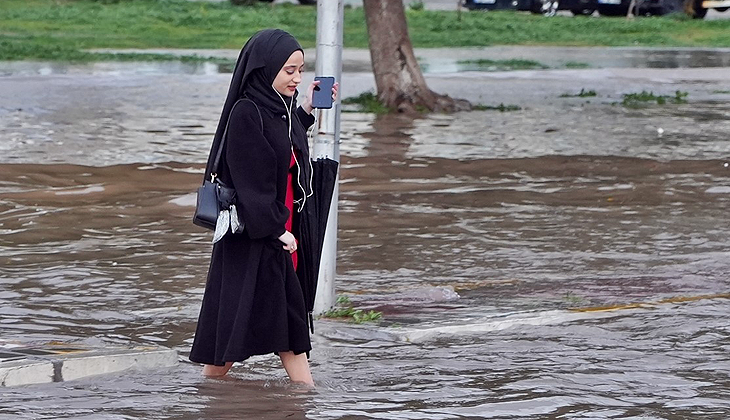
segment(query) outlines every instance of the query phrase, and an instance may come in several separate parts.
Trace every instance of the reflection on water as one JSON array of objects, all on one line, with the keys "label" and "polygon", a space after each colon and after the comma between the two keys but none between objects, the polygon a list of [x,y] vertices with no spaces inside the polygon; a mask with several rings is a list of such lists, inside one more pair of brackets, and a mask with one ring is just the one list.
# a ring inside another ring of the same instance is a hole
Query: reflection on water
[{"label": "reflection on water", "polygon": [[[411,125],[398,129],[390,128],[392,122],[376,122],[371,114],[343,113],[341,153],[353,157],[363,157],[398,146],[407,158],[439,157],[451,159],[524,158],[548,155],[606,155],[667,160],[696,159],[720,159],[730,157],[730,142],[725,141],[730,125],[730,105],[726,103],[701,102],[663,107],[651,107],[635,110],[615,106],[574,109],[558,107],[542,109],[538,112],[472,112],[455,115],[437,115],[417,120]],[[75,89],[101,96],[92,102],[80,97],[49,94],[37,105],[43,109],[0,109],[0,132],[5,133],[0,149],[4,161],[15,163],[72,163],[84,165],[105,165],[142,162],[199,162],[206,153],[215,128],[218,107],[210,105],[212,94],[208,92],[212,81],[193,85],[187,89],[204,98],[171,103],[131,81],[129,87],[122,87],[123,100],[111,92],[97,92],[74,77]],[[380,143],[370,138],[373,126],[384,126],[376,137],[399,138],[398,142]],[[591,142],[585,133],[596,133],[601,138]],[[138,103],[127,100],[136,95],[143,99]]]},{"label": "reflection on water", "polygon": [[[725,104],[710,104],[632,111],[632,124],[612,125],[620,111],[606,105],[584,111],[585,121],[571,122],[559,110],[511,115],[479,112],[416,119],[345,114],[337,286],[359,306],[384,312],[382,327],[363,328],[318,320],[311,361],[318,389],[306,390],[288,384],[275,356],[258,357],[236,367],[228,380],[203,380],[198,366],[183,361],[192,340],[210,251],[210,234],[190,224],[194,190],[198,186],[215,119],[206,100],[177,103],[148,92],[147,85],[125,78],[127,97],[139,97],[137,102],[121,101],[103,88],[96,91],[101,101],[92,103],[50,92],[29,109],[3,109],[0,178],[0,342],[40,343],[55,340],[97,345],[121,343],[160,344],[179,350],[183,363],[173,370],[127,373],[63,383],[0,390],[0,419],[239,419],[307,419],[604,418],[728,418],[728,299],[719,297],[636,308],[606,316],[537,325],[519,324],[484,333],[440,337],[412,343],[392,339],[404,327],[465,321],[490,315],[532,313],[723,293],[730,291],[729,156],[725,120],[699,118],[727,112]],[[202,96],[212,88],[208,82],[189,83],[188,93]],[[98,88],[71,77],[65,80],[84,93]],[[702,135],[690,136],[685,128],[690,120]],[[665,129],[664,137],[656,133],[657,120]]]},{"label": "reflection on water", "polygon": [[670,108],[652,108],[633,110],[615,106],[592,109],[564,109],[544,110],[526,115],[512,112],[484,114],[480,111],[452,116],[446,115],[417,120],[412,128],[404,129],[409,136],[407,157],[429,156],[455,159],[501,157],[531,157],[545,155],[605,155],[646,158],[659,160],[676,159],[713,159],[730,158],[730,142],[720,140],[730,128],[730,103],[688,103]]},{"label": "reflection on water", "polygon": [[102,74],[111,76],[124,74],[153,75],[185,74],[192,75],[213,75],[221,73],[232,73],[232,65],[209,62],[162,61],[106,62],[97,62],[78,64],[73,64],[62,62],[7,61],[0,61],[0,76],[21,75],[41,75],[45,76],[56,75],[97,75]]},{"label": "reflection on water", "polygon": [[682,68],[730,67],[730,49],[718,49],[704,50],[700,49],[646,48],[622,48],[548,47],[496,47],[481,49],[488,60],[480,60],[469,57],[459,60],[451,58],[428,57],[418,61],[426,73],[449,73],[469,71],[508,71],[511,65],[493,61],[527,60],[537,63],[536,69],[545,66],[555,68],[653,68],[661,69]]},{"label": "reflection on water", "polygon": [[[539,68],[543,66],[554,68],[687,68],[730,67],[730,50],[721,48],[703,50],[696,48],[661,48],[593,47],[554,47],[506,46],[504,47],[468,48],[458,49],[464,53],[464,58],[454,58],[449,54],[440,54],[426,50],[417,50],[421,67],[425,73],[452,73],[470,71],[501,71],[510,68],[491,61],[526,60],[536,62]],[[23,61],[15,62],[0,61],[0,76],[19,75],[38,75],[109,74],[169,75],[174,74],[199,75],[231,74],[236,59],[227,50],[220,54],[212,50],[202,56],[225,56],[228,62],[186,61],[101,62],[77,64]],[[349,72],[370,72],[370,64],[366,56],[357,55],[351,58],[345,57],[342,70]],[[158,53],[168,53],[190,55],[183,50],[159,50]]]}]

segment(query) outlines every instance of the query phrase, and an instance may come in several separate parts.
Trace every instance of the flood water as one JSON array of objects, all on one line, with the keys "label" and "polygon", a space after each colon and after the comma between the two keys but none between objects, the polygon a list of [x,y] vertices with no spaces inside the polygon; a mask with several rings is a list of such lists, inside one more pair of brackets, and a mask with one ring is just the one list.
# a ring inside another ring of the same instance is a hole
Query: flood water
[{"label": "flood water", "polygon": [[[317,389],[309,390],[289,385],[276,357],[257,357],[235,366],[228,380],[203,380],[199,367],[186,361],[202,294],[210,249],[210,234],[190,224],[193,200],[229,76],[208,75],[162,76],[105,72],[101,74],[10,75],[0,78],[0,174],[0,341],[33,345],[56,341],[91,345],[154,344],[178,349],[181,362],[176,368],[145,372],[134,371],[54,384],[0,389],[0,419],[470,419],[547,418],[724,419],[730,417],[730,329],[728,325],[730,281],[730,143],[727,139],[730,106],[721,94],[717,100],[630,110],[602,103],[535,106],[514,113],[474,112],[417,118],[344,113],[343,122],[337,289],[359,307],[383,311],[383,322],[368,327],[321,319],[316,325],[311,361]],[[408,332],[443,327],[440,333],[418,338]],[[482,332],[456,331],[453,326],[482,325]],[[593,313],[595,307],[631,307]]]},{"label": "flood water", "polygon": [[[437,48],[417,49],[416,54],[422,71],[427,74],[474,72],[493,72],[513,68],[512,60],[531,62],[534,68],[546,68],[641,69],[718,68],[730,67],[730,48],[723,48],[595,47],[518,46],[491,46],[463,48]],[[127,53],[132,52],[208,57],[216,57],[230,62],[219,64],[201,61],[185,62],[104,62],[80,64],[72,64],[60,62],[0,62],[0,75],[84,75],[93,74],[116,75],[131,74],[152,75],[188,74],[199,75],[230,74],[238,54],[237,50],[142,49],[136,50],[99,49],[95,52]],[[350,49],[343,52],[343,71],[350,73],[363,72],[370,73],[372,69],[368,51]],[[313,67],[315,50],[307,50],[309,67]]]}]

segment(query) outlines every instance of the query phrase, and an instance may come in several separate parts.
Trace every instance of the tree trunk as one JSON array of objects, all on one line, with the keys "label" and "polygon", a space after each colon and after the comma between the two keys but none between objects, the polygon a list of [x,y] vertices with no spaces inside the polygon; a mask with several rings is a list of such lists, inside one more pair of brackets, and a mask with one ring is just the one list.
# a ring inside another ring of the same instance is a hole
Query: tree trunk
[{"label": "tree trunk", "polygon": [[437,94],[429,89],[415,57],[408,32],[403,1],[385,0],[363,0],[367,26],[373,71],[376,81],[378,99],[387,107],[403,112],[412,112],[424,108],[431,111],[450,112],[470,109],[471,105],[465,100],[453,99],[446,95]]}]

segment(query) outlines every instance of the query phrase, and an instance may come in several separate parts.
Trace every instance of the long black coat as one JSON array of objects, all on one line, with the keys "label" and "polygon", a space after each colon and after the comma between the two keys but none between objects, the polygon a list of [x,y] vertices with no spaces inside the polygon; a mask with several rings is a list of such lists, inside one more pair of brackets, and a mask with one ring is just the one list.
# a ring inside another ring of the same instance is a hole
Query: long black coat
[{"label": "long black coat", "polygon": [[[300,284],[294,270],[291,256],[278,237],[285,232],[285,223],[290,215],[285,203],[292,144],[301,170],[293,169],[295,177],[299,174],[299,185],[308,186],[310,173],[306,130],[315,120],[299,107],[293,114],[291,144],[288,134],[289,125],[285,114],[270,110],[259,104],[262,119],[254,104],[247,100],[238,102],[231,111],[224,156],[219,169],[219,176],[224,183],[235,187],[238,199],[237,207],[244,226],[243,234],[226,234],[223,239],[214,245],[204,297],[190,359],[199,363],[222,365],[226,362],[240,361],[254,355],[285,351],[292,351],[298,354],[311,350],[305,305]],[[295,181],[295,198],[300,198],[303,193]],[[294,224],[297,225],[295,203]]]}]

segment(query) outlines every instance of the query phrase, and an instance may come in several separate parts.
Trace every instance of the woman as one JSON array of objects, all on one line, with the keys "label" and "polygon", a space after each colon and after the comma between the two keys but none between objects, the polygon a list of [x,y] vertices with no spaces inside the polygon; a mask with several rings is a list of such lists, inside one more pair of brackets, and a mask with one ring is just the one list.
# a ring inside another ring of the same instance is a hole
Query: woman
[{"label": "woman", "polygon": [[[295,272],[297,261],[297,241],[292,233],[297,222],[297,215],[311,194],[309,157],[306,131],[314,122],[310,98],[317,81],[311,84],[301,106],[296,108],[297,87],[300,83],[304,64],[303,49],[291,35],[281,30],[264,30],[254,35],[243,48],[239,56],[211,150],[216,152],[227,128],[224,156],[217,170],[220,181],[236,189],[239,216],[244,225],[243,233],[226,235],[214,245],[203,302],[190,357],[192,361],[204,364],[203,375],[214,377],[226,375],[234,361],[242,361],[253,355],[277,353],[291,381],[314,385],[306,356],[311,349],[304,298]],[[211,152],[205,176],[209,177],[215,153]],[[333,89],[333,100],[337,93],[337,85]]]}]

